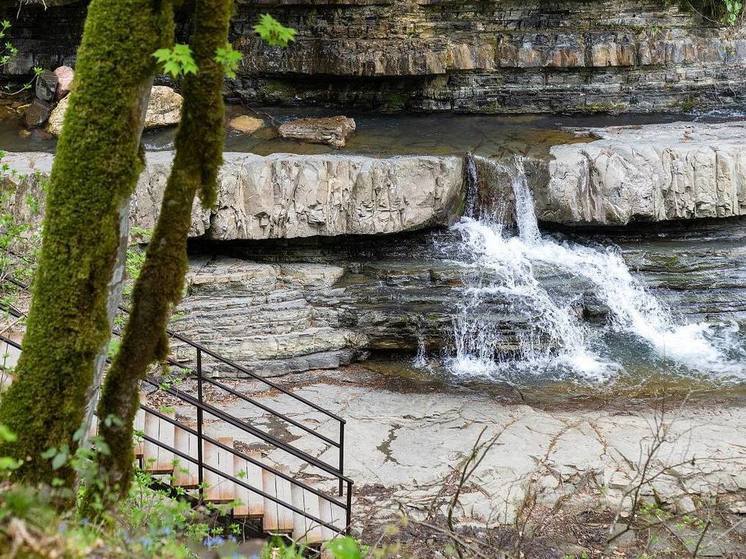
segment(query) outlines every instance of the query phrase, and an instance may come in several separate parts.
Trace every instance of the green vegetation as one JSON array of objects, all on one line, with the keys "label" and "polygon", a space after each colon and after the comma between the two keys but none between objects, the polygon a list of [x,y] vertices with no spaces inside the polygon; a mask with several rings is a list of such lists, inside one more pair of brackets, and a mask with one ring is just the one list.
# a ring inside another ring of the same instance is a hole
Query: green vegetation
[{"label": "green vegetation", "polygon": [[282,25],[269,14],[263,14],[260,18],[259,22],[254,26],[254,30],[264,41],[273,46],[287,47],[289,43],[293,41],[297,33],[295,29],[289,28]]},{"label": "green vegetation", "polygon": [[[0,70],[14,59],[18,55],[18,50],[11,41],[7,39],[7,35],[12,26],[9,20],[2,20],[0,23]],[[36,79],[44,70],[39,67],[33,67],[34,77],[29,81],[21,85],[20,89],[13,90],[13,86],[9,84],[4,85],[2,93],[5,95],[15,95],[23,91],[31,89]]]},{"label": "green vegetation", "polygon": [[190,74],[196,75],[199,69],[193,58],[192,52],[189,45],[181,44],[176,44],[171,48],[163,48],[156,51],[153,55],[154,57],[162,67],[162,71],[167,74],[176,79]]},{"label": "green vegetation", "polygon": [[708,20],[718,23],[734,26],[743,20],[743,2],[740,0],[685,0],[685,5]]}]

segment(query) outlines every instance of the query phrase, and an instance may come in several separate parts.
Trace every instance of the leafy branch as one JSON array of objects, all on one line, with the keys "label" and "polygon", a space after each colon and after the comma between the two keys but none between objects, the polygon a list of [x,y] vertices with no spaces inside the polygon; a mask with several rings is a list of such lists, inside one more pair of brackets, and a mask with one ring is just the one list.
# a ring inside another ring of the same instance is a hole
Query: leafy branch
[{"label": "leafy branch", "polygon": [[294,41],[297,31],[294,29],[285,26],[268,14],[262,14],[259,21],[253,28],[263,41],[272,46],[277,46],[286,47],[290,42]]}]

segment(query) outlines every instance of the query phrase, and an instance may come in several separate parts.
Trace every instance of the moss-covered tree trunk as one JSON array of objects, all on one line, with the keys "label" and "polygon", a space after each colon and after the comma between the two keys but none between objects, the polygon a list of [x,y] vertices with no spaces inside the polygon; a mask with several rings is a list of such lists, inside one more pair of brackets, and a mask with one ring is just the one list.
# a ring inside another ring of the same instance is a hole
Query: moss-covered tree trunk
[{"label": "moss-covered tree trunk", "polygon": [[164,196],[157,224],[148,247],[144,264],[133,291],[132,311],[123,335],[119,351],[106,377],[98,411],[99,418],[114,416],[122,421],[101,423],[100,434],[111,449],[110,454],[101,457],[102,474],[105,478],[105,486],[122,494],[128,489],[133,466],[133,420],[139,405],[139,385],[151,364],[165,358],[167,350],[166,326],[171,314],[181,297],[187,266],[187,238],[195,195],[199,192],[203,203],[208,206],[214,203],[218,169],[221,163],[224,138],[223,69],[215,60],[216,50],[226,45],[233,0],[197,0],[193,18],[194,26],[191,44],[199,72],[185,78],[183,86],[184,102],[180,127],[176,139],[176,155]]},{"label": "moss-covered tree trunk", "polygon": [[92,382],[96,356],[109,341],[110,329],[107,308],[112,271],[120,242],[120,214],[135,187],[142,165],[139,148],[145,108],[155,65],[151,54],[170,39],[173,27],[170,0],[93,0],[89,7],[82,43],[78,52],[76,80],[51,176],[39,265],[33,287],[33,297],[22,354],[16,372],[16,379],[0,403],[0,420],[18,434],[17,442],[0,447],[0,455],[11,455],[25,460],[16,475],[21,480],[49,482],[56,477],[72,485],[75,475],[68,467],[54,472],[49,461],[39,455],[50,447],[75,447],[72,437],[83,419],[87,395]]}]

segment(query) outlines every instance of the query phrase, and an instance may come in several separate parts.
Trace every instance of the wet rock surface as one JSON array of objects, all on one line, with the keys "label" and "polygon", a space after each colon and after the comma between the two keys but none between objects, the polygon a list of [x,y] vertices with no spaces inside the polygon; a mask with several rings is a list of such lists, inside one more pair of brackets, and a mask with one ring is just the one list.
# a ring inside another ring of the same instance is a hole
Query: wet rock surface
[{"label": "wet rock surface", "polygon": [[265,126],[264,120],[263,119],[246,115],[241,115],[231,119],[228,123],[228,126],[232,129],[240,132],[244,134],[252,134]]},{"label": "wet rock surface", "polygon": [[[454,320],[471,284],[496,281],[487,270],[477,270],[464,264],[458,249],[458,234],[445,231],[425,235],[414,233],[386,239],[345,237],[343,241],[312,239],[301,242],[268,241],[221,246],[205,242],[192,246],[193,260],[188,293],[174,322],[175,329],[221,351],[253,370],[269,374],[309,369],[315,361],[321,369],[379,354],[411,359],[418,350],[424,350],[436,360],[454,352]],[[742,220],[650,227],[648,231],[599,233],[589,238],[556,234],[558,238],[594,245],[619,245],[627,263],[652,293],[677,315],[688,321],[721,320],[746,329],[746,256],[741,248],[746,240],[746,225]],[[519,338],[532,332],[539,317],[528,314],[508,296],[497,290],[473,312],[481,325],[493,324],[498,342],[494,349],[505,358],[517,350]],[[568,303],[590,328],[604,331],[609,311],[598,299],[591,283],[548,266],[536,265],[535,276],[552,293],[574,294]]]}]

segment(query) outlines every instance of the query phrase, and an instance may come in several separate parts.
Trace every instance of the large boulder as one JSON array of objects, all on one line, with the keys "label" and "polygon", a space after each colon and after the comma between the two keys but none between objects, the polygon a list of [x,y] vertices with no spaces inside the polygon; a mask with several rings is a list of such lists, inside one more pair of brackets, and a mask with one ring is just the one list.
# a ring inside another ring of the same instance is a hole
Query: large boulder
[{"label": "large boulder", "polygon": [[178,124],[180,120],[183,97],[171,88],[166,86],[154,86],[151,90],[145,121],[145,129],[172,126]]},{"label": "large boulder", "polygon": [[54,70],[54,72],[58,80],[57,90],[56,95],[58,100],[63,98],[71,91],[75,73],[71,67],[67,66],[61,66]]},{"label": "large boulder", "polygon": [[[224,167],[220,171],[218,202],[214,210],[205,210],[198,204],[194,205],[191,236],[203,236],[218,240],[258,239],[394,233],[450,223],[459,216],[462,206],[462,158],[416,156],[381,159],[353,156],[319,155],[307,156],[280,154],[263,157],[251,154],[224,153]],[[173,152],[151,152],[146,154],[147,165],[140,178],[131,207],[131,218],[134,225],[149,229],[154,227],[173,158]],[[22,176],[47,175],[51,170],[53,155],[44,153],[10,153],[2,160]],[[21,187],[29,188],[25,181]]]},{"label": "large boulder", "polygon": [[52,109],[51,105],[45,101],[38,98],[34,100],[26,111],[24,117],[27,128],[36,128],[41,126],[51,118],[50,116]]},{"label": "large boulder", "polygon": [[625,225],[631,222],[730,217],[746,214],[746,122],[714,124],[679,122],[678,123],[591,129],[587,131],[600,139],[593,142],[554,146],[551,150],[552,160],[549,164],[549,180],[546,186],[536,185],[534,189],[539,220],[576,225]]},{"label": "large boulder", "polygon": [[[182,96],[169,87],[165,86],[154,86],[151,91],[145,119],[145,129],[157,128],[175,125],[179,123],[183,100]],[[49,118],[48,131],[52,134],[57,136],[61,133],[65,114],[69,105],[69,95],[60,100]]]},{"label": "large boulder", "polygon": [[277,129],[282,138],[299,140],[304,142],[326,144],[338,148],[346,146],[347,137],[357,128],[354,119],[342,116],[314,118],[303,118],[290,121],[283,124]]}]

